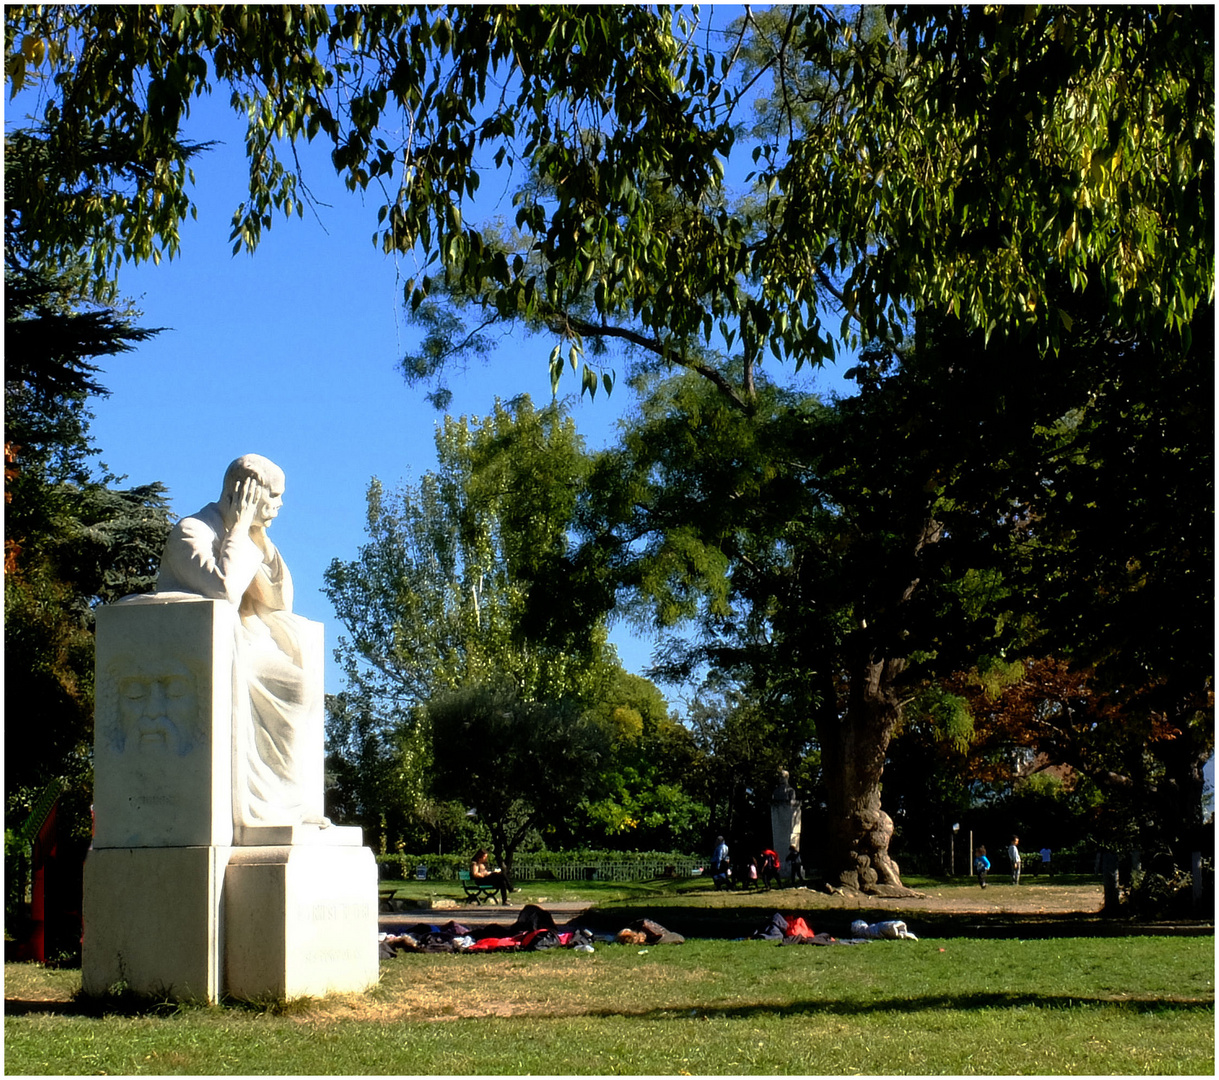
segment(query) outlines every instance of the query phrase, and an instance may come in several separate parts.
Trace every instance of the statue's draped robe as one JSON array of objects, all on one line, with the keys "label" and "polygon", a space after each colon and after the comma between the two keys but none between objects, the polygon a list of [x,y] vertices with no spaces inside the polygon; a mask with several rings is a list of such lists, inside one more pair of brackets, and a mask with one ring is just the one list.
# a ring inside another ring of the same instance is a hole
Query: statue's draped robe
[{"label": "statue's draped robe", "polygon": [[219,505],[213,502],[195,514],[182,519],[172,530],[164,551],[155,592],[191,594],[228,602],[238,609],[239,619],[233,676],[235,739],[234,822],[242,826],[294,825],[318,819],[302,780],[304,764],[296,733],[304,728],[321,692],[318,673],[308,672],[303,665],[301,625],[306,621],[292,613],[293,583],[285,562],[268,539],[266,557],[248,535],[227,535]]}]

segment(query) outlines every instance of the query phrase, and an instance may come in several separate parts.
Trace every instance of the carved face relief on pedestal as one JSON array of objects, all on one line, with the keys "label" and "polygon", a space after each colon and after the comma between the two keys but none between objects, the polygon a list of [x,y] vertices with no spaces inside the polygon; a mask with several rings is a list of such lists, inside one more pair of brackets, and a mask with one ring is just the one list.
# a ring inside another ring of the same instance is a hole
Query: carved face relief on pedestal
[{"label": "carved face relief on pedestal", "polygon": [[153,755],[173,753],[181,757],[191,752],[202,735],[195,676],[183,662],[163,661],[154,666],[142,662],[112,663],[106,687],[99,687],[99,703],[105,702],[105,732],[110,749],[117,754],[132,753]]}]

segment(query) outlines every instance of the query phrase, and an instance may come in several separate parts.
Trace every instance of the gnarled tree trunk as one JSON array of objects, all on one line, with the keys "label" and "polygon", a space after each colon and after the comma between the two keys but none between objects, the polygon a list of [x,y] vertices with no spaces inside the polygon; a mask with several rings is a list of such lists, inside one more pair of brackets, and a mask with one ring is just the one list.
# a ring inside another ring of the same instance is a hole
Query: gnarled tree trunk
[{"label": "gnarled tree trunk", "polygon": [[827,870],[829,885],[876,894],[906,894],[897,864],[888,851],[894,823],[881,807],[880,784],[888,746],[902,713],[893,687],[905,664],[904,658],[868,658],[856,665],[851,681],[846,708],[841,716],[826,716],[818,725],[818,737],[821,748],[823,781],[826,789],[829,826],[822,861]]},{"label": "gnarled tree trunk", "polygon": [[[817,723],[829,820],[825,860],[832,885],[883,895],[913,895],[902,885],[899,868],[888,852],[894,829],[892,820],[881,807],[880,787],[888,746],[902,714],[896,685],[907,665],[906,657],[883,656],[875,634],[862,619],[854,639],[845,652],[848,687],[846,706],[840,715],[822,713]],[[941,540],[942,525],[930,515],[921,521],[911,540],[912,574],[891,608],[895,612],[910,599],[919,585],[918,558],[927,546]]]}]

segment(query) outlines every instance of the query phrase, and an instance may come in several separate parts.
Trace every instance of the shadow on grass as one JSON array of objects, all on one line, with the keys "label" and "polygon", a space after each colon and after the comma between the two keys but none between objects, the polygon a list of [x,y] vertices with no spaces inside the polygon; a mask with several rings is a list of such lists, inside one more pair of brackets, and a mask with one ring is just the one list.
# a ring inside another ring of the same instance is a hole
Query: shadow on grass
[{"label": "shadow on grass", "polygon": [[270,1015],[289,1015],[306,1011],[317,1004],[317,999],[306,997],[296,998],[286,1001],[270,997],[251,1001],[225,997],[219,1004],[196,1001],[177,1002],[154,996],[125,991],[97,996],[87,995],[81,992],[66,1000],[6,998],[4,1002],[5,1016],[44,1015],[87,1018],[152,1017],[166,1018],[182,1014],[204,1012],[209,1010],[238,1011]]},{"label": "shadow on grass", "polygon": [[649,918],[688,938],[732,939],[746,937],[767,927],[774,912],[801,915],[815,931],[839,938],[851,937],[851,922],[860,919],[868,923],[900,919],[919,938],[1007,938],[1030,939],[1143,936],[1200,936],[1214,934],[1213,922],[1181,920],[1170,922],[1134,921],[1118,918],[1107,918],[1094,913],[1032,914],[1015,913],[969,914],[931,912],[921,909],[904,911],[899,908],[810,909],[789,893],[778,891],[757,896],[755,905],[705,908],[619,904],[593,908],[575,921],[596,932],[613,933],[641,918]]},{"label": "shadow on grass", "polygon": [[926,1011],[1036,1008],[1044,1010],[1061,1010],[1102,1007],[1116,1007],[1139,1014],[1213,1012],[1215,1004],[1210,1000],[1120,999],[1057,995],[986,993],[955,995],[927,995],[919,997],[881,997],[865,1000],[831,1000],[803,1001],[782,1005],[767,1004],[703,1007],[695,1005],[638,1011],[607,1009],[590,1011],[586,1015],[599,1017],[624,1016],[646,1020],[666,1020],[688,1018],[695,1014],[695,1018],[752,1019],[806,1017],[822,1015],[851,1017],[884,1012],[912,1014]]},{"label": "shadow on grass", "polygon": [[[953,995],[896,996],[846,1000],[834,999],[799,1001],[784,1004],[764,1003],[711,1007],[696,1002],[650,1009],[610,1008],[577,1010],[578,1015],[596,1018],[625,1018],[656,1021],[680,1019],[780,1019],[826,1015],[848,1017],[885,1012],[911,1014],[948,1009],[960,1011],[1035,1008],[1041,1010],[1071,1010],[1083,1008],[1115,1007],[1136,1014],[1181,1013],[1214,1013],[1212,1000],[1178,1000],[1150,997],[1137,999],[991,992]],[[190,1009],[218,1009],[222,1006],[199,1006],[82,999],[62,1001],[7,999],[5,1003],[6,1016],[44,1015],[62,1017],[167,1017]],[[551,1014],[532,1012],[531,1019],[570,1017],[573,1013],[565,1010]],[[241,1008],[244,1003],[226,1002],[224,1008]],[[254,1006],[245,1006],[251,1011],[268,1011]]]},{"label": "shadow on grass", "polygon": [[55,1000],[6,998],[4,1002],[5,1016],[47,1015],[66,1017],[98,1018],[109,1017],[169,1017],[191,1008],[204,1008],[150,998],[121,995],[109,995],[98,998],[79,995],[67,1000]]}]

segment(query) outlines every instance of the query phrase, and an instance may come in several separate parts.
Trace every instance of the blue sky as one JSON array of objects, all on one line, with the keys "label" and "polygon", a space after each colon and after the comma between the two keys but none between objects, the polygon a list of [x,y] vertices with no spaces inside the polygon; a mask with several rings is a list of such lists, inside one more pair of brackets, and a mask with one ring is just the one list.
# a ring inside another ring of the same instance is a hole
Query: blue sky
[{"label": "blue sky", "polygon": [[[365,490],[374,474],[388,486],[414,481],[436,464],[433,434],[440,415],[424,400],[424,388],[407,388],[395,364],[419,337],[403,315],[402,288],[418,269],[410,258],[385,256],[371,244],[381,192],[354,195],[336,178],[322,144],[300,150],[306,179],[319,205],[299,220],[276,220],[253,255],[231,253],[230,218],[245,194],[244,120],[229,109],[226,95],[197,101],[185,132],[189,139],[219,143],[195,162],[197,219],[183,222],[181,253],[175,260],[122,268],[118,284],[143,312],[140,324],[166,330],[136,351],[108,362],[103,379],[112,396],[95,402],[92,431],[103,462],[132,485],[160,481],[168,486],[174,515],[188,515],[216,497],[227,462],[246,452],[262,453],[284,468],[287,480],[284,507],[271,532],[295,578],[297,612],[325,623],[328,655],[343,631],[322,591],[324,570],[333,558],[353,559],[364,537]],[[551,399],[547,359],[555,340],[541,337],[505,339],[490,361],[449,377],[453,415],[486,415],[494,399],[528,392],[538,404]],[[577,398],[578,382],[569,373],[559,392],[570,396],[577,425],[590,449],[606,445],[632,398],[624,384],[609,397]],[[652,642],[622,625],[610,633],[627,670],[642,672],[650,660]],[[510,190],[486,178],[475,218],[487,219],[510,210]],[[804,386],[842,386],[833,371],[805,372],[796,378]],[[342,673],[331,659],[325,679],[328,693],[342,690]]]}]

